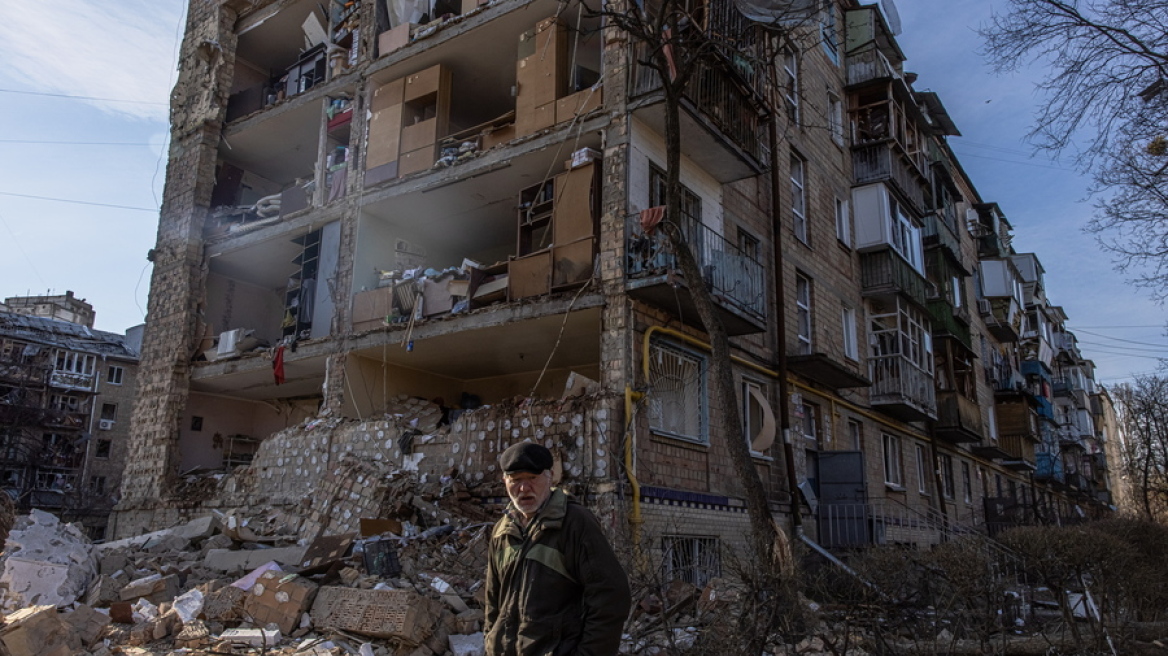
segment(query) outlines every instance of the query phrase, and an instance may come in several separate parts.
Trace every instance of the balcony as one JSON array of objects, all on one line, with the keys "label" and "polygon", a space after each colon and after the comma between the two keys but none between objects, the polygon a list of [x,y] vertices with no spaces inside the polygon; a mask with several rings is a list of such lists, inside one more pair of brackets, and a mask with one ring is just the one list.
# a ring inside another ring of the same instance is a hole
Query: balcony
[{"label": "balcony", "polygon": [[1003,297],[999,298],[985,298],[977,300],[979,312],[983,318],[990,333],[998,340],[1004,342],[1016,342],[1021,335],[1023,315],[1021,308],[1016,300],[1012,297]]},{"label": "balcony", "polygon": [[869,358],[869,377],[872,381],[870,392],[870,401],[873,406],[904,421],[917,421],[934,418],[936,414],[936,402],[933,376],[913,363],[909,358],[899,354],[883,356],[873,356]]},{"label": "balcony", "polygon": [[851,87],[865,84],[876,81],[885,81],[902,78],[900,74],[892,65],[880,49],[874,47],[860,52],[848,55],[846,59],[847,86]]},{"label": "balcony", "polygon": [[1037,414],[1040,419],[1053,423],[1056,421],[1054,414],[1054,407],[1050,400],[1041,396],[1035,397]]},{"label": "balcony", "polygon": [[961,262],[962,253],[959,239],[953,226],[952,210],[951,205],[948,210],[938,209],[926,216],[922,236],[925,247],[939,246],[947,251],[950,258],[957,262]]},{"label": "balcony", "polygon": [[790,371],[835,390],[870,386],[872,382],[854,370],[857,363],[847,362],[826,353],[813,353],[805,355],[789,355],[787,359],[787,366]]},{"label": "balcony", "polygon": [[968,349],[972,350],[972,340],[970,328],[968,323],[961,321],[958,316],[960,309],[954,309],[950,303],[943,299],[928,300],[927,307],[934,336],[949,336],[959,341]]},{"label": "balcony", "polygon": [[[732,74],[704,63],[698,65],[683,97],[681,116],[681,140],[685,155],[720,181],[726,183],[756,175],[765,169],[769,157],[759,100],[741,79],[737,67]],[[630,97],[634,99],[631,107],[636,116],[660,134],[665,135],[665,117],[661,79],[657,71],[641,63],[645,58],[645,45],[639,45],[634,53],[635,61],[630,81]]]},{"label": "balcony", "polygon": [[54,387],[81,390],[90,390],[93,386],[93,374],[83,374],[60,370],[56,370],[52,372],[50,380],[50,385]]},{"label": "balcony", "polygon": [[1007,434],[1001,436],[999,440],[999,446],[1003,452],[1007,454],[1001,463],[1004,467],[1018,471],[1036,470],[1036,457],[1034,441],[1026,434]]},{"label": "balcony", "polygon": [[1065,483],[1065,474],[1063,464],[1058,454],[1054,453],[1041,452],[1036,454],[1036,470],[1034,475],[1035,480],[1052,482],[1057,483]]},{"label": "balcony", "polygon": [[858,186],[871,183],[890,181],[909,202],[918,214],[923,214],[927,206],[923,184],[927,184],[926,180],[895,141],[885,140],[853,147],[852,153],[854,184]]},{"label": "balcony", "polygon": [[[689,246],[703,272],[704,282],[711,292],[726,329],[731,336],[757,333],[766,330],[766,267],[706,225],[700,225],[690,233]],[[701,322],[669,240],[660,229],[648,234],[642,229],[638,215],[631,215],[626,223],[626,271],[628,291],[630,295],[673,313],[680,313],[680,318],[690,325],[701,327]]]},{"label": "balcony", "polygon": [[928,281],[892,249],[887,248],[879,251],[860,253],[862,293],[866,296],[885,296],[898,294],[912,301],[921,307],[926,307]]},{"label": "balcony", "polygon": [[937,419],[934,425],[934,434],[940,439],[954,443],[981,442],[983,426],[980,408],[976,402],[955,391],[937,393]]}]

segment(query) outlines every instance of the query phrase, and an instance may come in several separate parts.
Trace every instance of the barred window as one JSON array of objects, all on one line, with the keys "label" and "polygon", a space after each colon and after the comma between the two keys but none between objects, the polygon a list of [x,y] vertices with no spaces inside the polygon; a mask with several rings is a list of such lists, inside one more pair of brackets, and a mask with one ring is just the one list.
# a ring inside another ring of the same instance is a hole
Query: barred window
[{"label": "barred window", "polygon": [[705,586],[711,579],[721,576],[720,544],[718,537],[684,536],[666,536],[662,538],[663,561],[663,577],[665,581],[681,580],[700,588]]},{"label": "barred window", "polygon": [[700,355],[670,344],[654,343],[650,346],[649,383],[651,387],[648,406],[651,431],[673,437],[704,443],[708,443],[706,387],[706,359]]}]

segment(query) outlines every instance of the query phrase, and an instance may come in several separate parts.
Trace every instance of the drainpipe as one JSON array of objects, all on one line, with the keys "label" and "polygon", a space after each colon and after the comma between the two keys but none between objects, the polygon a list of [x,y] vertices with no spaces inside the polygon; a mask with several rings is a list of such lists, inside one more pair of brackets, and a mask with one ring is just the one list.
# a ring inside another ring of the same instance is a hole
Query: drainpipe
[{"label": "drainpipe", "polygon": [[[778,154],[779,142],[777,110],[773,107],[767,107],[770,113],[769,128],[770,151],[769,156],[771,197],[773,259],[773,279],[776,320],[776,359],[781,432],[791,508],[791,529],[793,535],[798,536],[803,532],[801,513],[800,493],[797,485],[791,434],[786,344],[786,312],[782,246],[782,210],[779,192],[781,185]],[[770,46],[773,40],[768,39],[768,71],[771,90],[779,89],[774,62],[774,53]]]}]

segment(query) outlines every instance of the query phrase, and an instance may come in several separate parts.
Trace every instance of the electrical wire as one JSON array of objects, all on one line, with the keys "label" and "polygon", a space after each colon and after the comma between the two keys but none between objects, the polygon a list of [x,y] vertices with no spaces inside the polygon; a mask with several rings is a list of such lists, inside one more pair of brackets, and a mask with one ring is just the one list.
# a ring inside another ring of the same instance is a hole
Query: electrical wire
[{"label": "electrical wire", "polygon": [[14,243],[21,254],[26,260],[31,270],[41,282],[43,286],[48,287],[48,284],[37,269],[33,261],[21,245],[19,239],[2,214],[0,214],[0,220],[11,235]]},{"label": "electrical wire", "polygon": [[7,196],[25,198],[39,200],[77,204],[112,208],[138,211],[155,212],[159,212],[158,208],[145,208],[78,200],[48,197],[0,191],[0,196]]},{"label": "electrical wire", "polygon": [[156,146],[165,144],[138,143],[126,142],[82,142],[60,141],[19,140],[18,140],[0,139],[0,143],[38,145],[102,146]]},{"label": "electrical wire", "polygon": [[1071,332],[1079,332],[1114,341],[1135,344],[1143,346],[1151,346],[1166,349],[1168,349],[1168,345],[1117,338],[1083,329],[1079,329]]},{"label": "electrical wire", "polygon": [[162,102],[124,99],[94,97],[44,92],[8,89],[0,89],[0,93],[10,93],[19,94],[82,100],[106,102],[118,102],[136,104],[159,105],[167,106],[169,103]]}]

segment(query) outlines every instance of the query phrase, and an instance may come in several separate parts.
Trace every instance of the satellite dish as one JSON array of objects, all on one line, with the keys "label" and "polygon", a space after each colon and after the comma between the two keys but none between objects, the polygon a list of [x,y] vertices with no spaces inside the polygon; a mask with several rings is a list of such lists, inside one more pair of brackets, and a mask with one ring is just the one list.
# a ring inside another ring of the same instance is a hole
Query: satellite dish
[{"label": "satellite dish", "polygon": [[894,0],[882,0],[882,7],[891,32],[893,36],[899,35],[902,31],[902,24],[900,16],[895,4]]},{"label": "satellite dish", "polygon": [[789,25],[804,24],[815,16],[820,10],[821,0],[734,0],[734,4],[741,13],[750,20],[762,23]]}]

